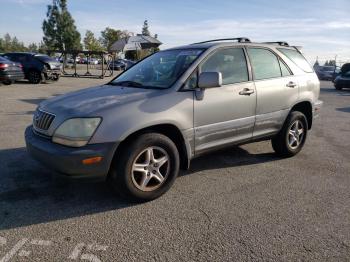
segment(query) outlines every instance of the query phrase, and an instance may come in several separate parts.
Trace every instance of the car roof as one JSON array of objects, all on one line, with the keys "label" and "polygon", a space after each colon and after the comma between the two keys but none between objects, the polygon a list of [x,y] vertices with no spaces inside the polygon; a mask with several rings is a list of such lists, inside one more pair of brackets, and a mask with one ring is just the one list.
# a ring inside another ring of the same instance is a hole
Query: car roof
[{"label": "car roof", "polygon": [[35,55],[38,53],[28,52],[7,52],[9,53],[5,53],[5,55],[10,54],[21,55],[19,54],[26,55]]},{"label": "car roof", "polygon": [[250,46],[258,46],[271,48],[272,47],[276,47],[290,49],[300,48],[302,47],[291,46],[286,42],[282,41],[270,42],[252,42],[248,39],[247,38],[243,38],[243,39],[247,39],[249,41],[235,41],[233,40],[240,39],[242,38],[233,38],[232,40],[230,39],[217,39],[186,45],[170,48],[166,50],[187,49],[192,49],[196,48],[201,49],[207,49],[217,47],[241,46],[243,45]]}]

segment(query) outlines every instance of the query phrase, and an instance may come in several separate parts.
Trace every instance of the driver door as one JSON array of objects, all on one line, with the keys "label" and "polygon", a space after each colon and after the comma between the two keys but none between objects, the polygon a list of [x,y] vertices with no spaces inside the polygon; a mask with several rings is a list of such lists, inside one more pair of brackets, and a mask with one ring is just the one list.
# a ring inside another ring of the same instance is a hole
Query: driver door
[{"label": "driver door", "polygon": [[[222,72],[223,84],[221,87],[213,88],[197,91],[194,100],[194,112],[195,146],[196,155],[219,147],[250,140],[252,137],[255,121],[256,99],[256,92],[254,83],[250,80],[246,56],[243,47],[231,48],[219,49],[209,56],[199,68],[199,72]],[[200,96],[197,92],[201,92]]]}]

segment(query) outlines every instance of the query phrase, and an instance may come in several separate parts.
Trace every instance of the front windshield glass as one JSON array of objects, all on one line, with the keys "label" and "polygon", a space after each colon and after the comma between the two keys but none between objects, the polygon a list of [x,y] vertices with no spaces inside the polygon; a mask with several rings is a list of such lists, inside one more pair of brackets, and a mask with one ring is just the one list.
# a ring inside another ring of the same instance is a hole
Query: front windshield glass
[{"label": "front windshield glass", "polygon": [[203,51],[203,49],[179,49],[175,50],[169,50],[156,53],[146,58],[126,71],[111,82],[109,83],[113,85],[129,86],[133,87],[162,89],[169,88],[188,68],[199,56]]}]

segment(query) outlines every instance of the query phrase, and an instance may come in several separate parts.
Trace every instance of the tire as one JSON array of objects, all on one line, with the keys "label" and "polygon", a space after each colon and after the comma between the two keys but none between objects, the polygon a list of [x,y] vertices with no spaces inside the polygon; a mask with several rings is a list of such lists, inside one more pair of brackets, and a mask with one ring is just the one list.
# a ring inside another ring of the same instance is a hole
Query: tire
[{"label": "tire", "polygon": [[[116,160],[112,164],[109,180],[114,190],[122,196],[138,202],[149,201],[157,198],[169,190],[178,175],[180,163],[178,149],[171,139],[159,133],[148,133],[139,136],[138,138],[123,148],[120,153],[116,156]],[[152,150],[153,154],[149,154]]]},{"label": "tire", "polygon": [[280,132],[276,136],[272,138],[272,146],[275,152],[279,155],[283,157],[290,157],[295,155],[299,153],[303,147],[305,143],[307,137],[308,127],[308,123],[306,118],[304,114],[298,111],[292,111],[288,116]]},{"label": "tire", "polygon": [[342,90],[342,87],[338,85],[335,85],[335,89],[338,90]]},{"label": "tire", "polygon": [[29,72],[28,77],[29,82],[33,84],[37,84],[41,83],[42,79],[42,74],[41,76],[40,72],[32,70],[32,71]]},{"label": "tire", "polygon": [[14,82],[10,80],[6,80],[2,82],[4,83],[2,84],[6,85],[10,85]]}]

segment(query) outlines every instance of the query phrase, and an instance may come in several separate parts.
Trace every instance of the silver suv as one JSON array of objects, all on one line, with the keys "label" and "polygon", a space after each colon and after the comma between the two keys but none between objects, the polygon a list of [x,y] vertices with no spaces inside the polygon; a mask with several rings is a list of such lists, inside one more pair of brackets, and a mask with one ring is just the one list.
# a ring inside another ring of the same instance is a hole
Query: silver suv
[{"label": "silver suv", "polygon": [[271,139],[273,148],[281,156],[289,157],[298,153],[304,145],[308,131],[312,126],[314,117],[318,115],[322,102],[318,100],[320,88],[318,77],[298,49],[283,42],[255,43],[246,38],[233,38],[213,40],[170,49],[156,53],[144,59],[105,85],[70,93],[44,101],[38,107],[33,119],[33,125],[27,128],[25,134],[27,148],[31,155],[46,165],[71,176],[104,176],[120,194],[139,200],[149,200],[159,197],[170,188],[178,174],[180,168],[187,169],[191,159],[207,152],[224,147],[261,140]]}]

